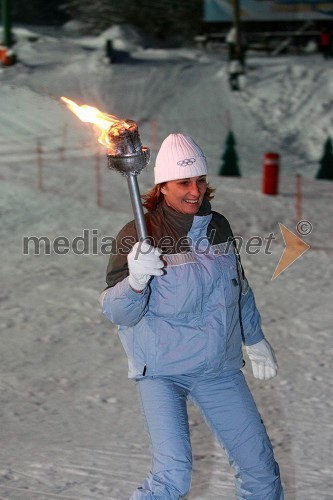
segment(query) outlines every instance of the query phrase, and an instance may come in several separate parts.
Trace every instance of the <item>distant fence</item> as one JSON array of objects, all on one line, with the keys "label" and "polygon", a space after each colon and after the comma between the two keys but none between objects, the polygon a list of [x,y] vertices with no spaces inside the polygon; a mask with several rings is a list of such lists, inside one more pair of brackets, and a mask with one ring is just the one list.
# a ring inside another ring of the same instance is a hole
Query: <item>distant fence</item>
[{"label": "distant fence", "polygon": [[[82,143],[81,147],[69,148],[58,148],[50,149],[44,141],[37,141],[34,148],[25,148],[20,152],[16,151],[14,156],[11,152],[3,152],[0,144],[2,171],[0,175],[2,179],[34,186],[40,190],[54,192],[60,195],[82,198],[82,196],[75,196],[75,189],[79,193],[78,187],[82,184],[89,182],[89,189],[83,189],[89,192],[91,197],[91,189],[93,185],[96,196],[97,205],[103,205],[102,195],[104,178],[103,172],[107,172],[107,164],[105,152],[96,148],[89,148],[89,144]],[[312,185],[320,181],[306,177],[297,178],[297,175],[280,175],[280,185],[279,194],[286,196],[293,196],[302,189],[307,195],[311,196]],[[249,182],[251,178],[255,179],[260,190],[259,175],[247,177],[240,177],[239,182]],[[327,188],[324,192],[333,192],[333,184],[327,181]],[[258,172],[261,172],[261,166],[258,164]]]}]

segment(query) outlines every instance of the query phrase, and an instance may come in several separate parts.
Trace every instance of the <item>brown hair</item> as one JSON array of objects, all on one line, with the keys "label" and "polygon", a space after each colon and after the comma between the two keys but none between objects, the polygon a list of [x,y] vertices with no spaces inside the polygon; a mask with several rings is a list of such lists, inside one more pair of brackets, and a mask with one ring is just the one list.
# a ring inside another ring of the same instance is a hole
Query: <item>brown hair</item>
[{"label": "brown hair", "polygon": [[[165,182],[156,185],[150,190],[146,194],[140,195],[143,200],[143,206],[150,212],[156,209],[159,203],[163,200],[164,196],[160,189],[166,184]],[[204,196],[210,201],[214,196],[215,189],[209,186],[208,182],[206,191]]]}]

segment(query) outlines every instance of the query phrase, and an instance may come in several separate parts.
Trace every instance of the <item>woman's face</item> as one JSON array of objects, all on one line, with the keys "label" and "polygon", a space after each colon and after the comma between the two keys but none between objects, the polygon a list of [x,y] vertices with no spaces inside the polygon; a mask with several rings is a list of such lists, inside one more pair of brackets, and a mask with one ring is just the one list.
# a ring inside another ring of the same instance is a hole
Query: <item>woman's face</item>
[{"label": "woman's face", "polygon": [[189,214],[193,215],[197,213],[202,203],[207,188],[206,175],[201,175],[203,176],[187,178],[166,182],[161,191],[164,196],[166,203],[175,210],[180,213]]}]

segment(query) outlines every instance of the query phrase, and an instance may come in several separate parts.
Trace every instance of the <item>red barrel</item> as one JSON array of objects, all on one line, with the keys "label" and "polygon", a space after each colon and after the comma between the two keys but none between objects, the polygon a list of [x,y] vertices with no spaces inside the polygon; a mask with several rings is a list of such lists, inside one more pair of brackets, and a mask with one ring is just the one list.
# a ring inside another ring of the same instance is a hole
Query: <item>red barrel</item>
[{"label": "red barrel", "polygon": [[13,50],[10,49],[2,45],[0,45],[0,63],[4,65],[5,66],[9,66],[15,63],[16,59]]},{"label": "red barrel", "polygon": [[276,153],[269,152],[264,154],[263,170],[262,189],[263,194],[273,195],[277,195],[278,193],[279,166],[279,160],[280,156]]},{"label": "red barrel", "polygon": [[3,63],[5,59],[7,51],[7,48],[5,46],[1,45],[0,46],[0,63]]}]

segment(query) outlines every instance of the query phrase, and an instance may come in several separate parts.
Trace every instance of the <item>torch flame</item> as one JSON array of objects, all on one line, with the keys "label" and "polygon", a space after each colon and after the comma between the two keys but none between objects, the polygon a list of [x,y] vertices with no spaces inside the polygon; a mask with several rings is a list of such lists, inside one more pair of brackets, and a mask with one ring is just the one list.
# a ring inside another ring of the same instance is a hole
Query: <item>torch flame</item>
[{"label": "torch flame", "polygon": [[119,130],[128,128],[131,126],[124,120],[120,120],[115,116],[104,113],[94,107],[85,104],[80,106],[73,101],[63,96],[60,99],[65,102],[67,106],[81,121],[94,124],[99,128],[100,134],[98,142],[107,147],[111,147],[112,143],[108,137],[108,132],[112,126],[112,135],[119,135]]}]

